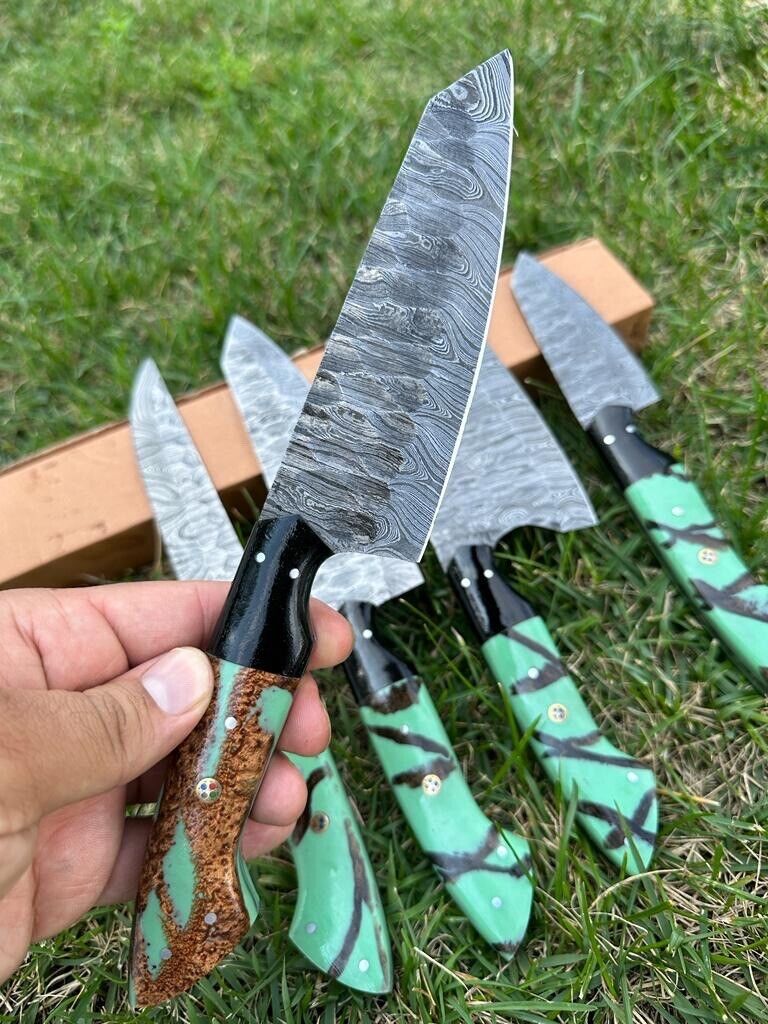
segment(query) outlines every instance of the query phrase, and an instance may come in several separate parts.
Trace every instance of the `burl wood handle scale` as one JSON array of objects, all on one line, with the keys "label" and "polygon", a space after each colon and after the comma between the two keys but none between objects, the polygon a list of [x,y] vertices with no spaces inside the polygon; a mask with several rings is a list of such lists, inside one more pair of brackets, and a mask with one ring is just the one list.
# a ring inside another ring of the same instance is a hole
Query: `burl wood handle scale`
[{"label": "burl wood handle scale", "polygon": [[258,914],[259,897],[239,851],[241,832],[291,707],[294,691],[305,669],[311,645],[308,621],[309,592],[316,570],[330,552],[296,516],[256,524],[210,645],[216,683],[213,698],[200,723],[176,752],[166,778],[147,849],[137,896],[131,954],[131,999],[135,1006],[156,1005],[186,990],[239,944]]}]

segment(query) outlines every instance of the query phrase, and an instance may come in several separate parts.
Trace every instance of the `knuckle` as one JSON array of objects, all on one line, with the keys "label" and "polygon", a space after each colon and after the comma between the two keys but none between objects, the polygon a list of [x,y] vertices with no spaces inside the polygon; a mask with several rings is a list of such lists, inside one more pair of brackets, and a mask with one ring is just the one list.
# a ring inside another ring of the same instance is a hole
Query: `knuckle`
[{"label": "knuckle", "polygon": [[100,692],[97,698],[89,702],[92,706],[92,750],[100,765],[109,768],[108,774],[117,781],[124,779],[135,756],[135,752],[143,749],[148,738],[141,702],[131,695],[127,688],[118,694],[107,690]]}]

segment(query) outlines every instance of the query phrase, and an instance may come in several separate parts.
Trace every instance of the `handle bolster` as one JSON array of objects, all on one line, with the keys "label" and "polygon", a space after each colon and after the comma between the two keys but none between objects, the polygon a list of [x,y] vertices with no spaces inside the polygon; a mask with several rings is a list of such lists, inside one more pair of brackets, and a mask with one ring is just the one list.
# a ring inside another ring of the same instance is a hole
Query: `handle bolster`
[{"label": "handle bolster", "polygon": [[343,664],[345,674],[358,704],[365,704],[379,691],[413,677],[413,673],[407,664],[382,645],[373,628],[374,606],[369,603],[349,602],[341,609],[352,626],[355,637],[355,645],[351,654]]},{"label": "handle bolster", "polygon": [[632,409],[624,406],[606,406],[599,412],[588,429],[588,433],[600,451],[614,476],[623,490],[639,480],[658,473],[667,474],[675,461],[645,441],[635,427]]},{"label": "handle bolster", "polygon": [[303,675],[309,656],[312,640],[307,612],[310,591],[317,569],[333,553],[298,515],[259,521],[252,530],[236,575],[210,643],[209,653],[218,658],[246,667],[252,667],[278,675],[297,678]]},{"label": "handle bolster", "polygon": [[458,547],[448,568],[447,575],[475,631],[482,642],[532,617],[534,613],[530,605],[499,575],[494,561],[492,548],[488,544]]}]

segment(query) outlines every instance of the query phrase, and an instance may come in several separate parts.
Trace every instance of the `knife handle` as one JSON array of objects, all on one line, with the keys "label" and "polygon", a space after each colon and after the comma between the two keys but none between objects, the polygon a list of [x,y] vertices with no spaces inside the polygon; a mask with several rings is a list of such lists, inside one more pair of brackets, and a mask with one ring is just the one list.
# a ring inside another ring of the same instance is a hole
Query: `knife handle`
[{"label": "knife handle", "polygon": [[393,668],[404,663],[384,649],[374,634],[371,605],[349,604],[343,608],[355,631],[357,644],[344,668],[359,702],[362,721],[400,807],[419,844],[446,885],[449,894],[486,941],[506,957],[512,957],[525,934],[531,909],[533,889],[530,879],[530,851],[526,840],[510,831],[497,828],[480,810],[465,780],[450,741],[423,682],[407,671],[398,677]]},{"label": "knife handle", "polygon": [[331,753],[327,750],[317,757],[288,756],[305,777],[309,799],[289,841],[298,879],[298,898],[290,930],[291,940],[315,966],[348,987],[370,993],[387,993],[392,987],[392,965],[391,948],[384,910],[357,819]]},{"label": "knife handle", "polygon": [[701,613],[710,630],[723,644],[760,692],[768,692],[768,587],[754,578],[717,523],[698,487],[687,476],[683,467],[647,443],[636,430],[630,410],[623,407],[612,407],[601,412],[589,431],[624,489],[627,500],[649,536],[665,568]]},{"label": "knife handle", "polygon": [[[600,731],[567,670],[542,619],[499,573],[489,546],[459,549],[448,573],[482,642],[482,653],[496,680],[508,695],[514,715],[522,731],[531,733],[531,749],[551,780],[559,785],[566,801],[577,797],[577,818],[592,842],[614,863],[634,871],[646,868],[652,856],[658,816],[653,772],[614,746]],[[625,843],[625,828],[631,832],[631,842]]]},{"label": "knife handle", "polygon": [[249,875],[239,855],[239,837],[289,711],[295,688],[306,666],[311,645],[308,617],[308,600],[314,574],[329,550],[297,517],[259,522],[252,532],[209,648],[215,676],[214,695],[201,721],[175,753],[164,784],[142,869],[136,904],[131,959],[132,996],[138,1005],[154,1005],[186,990],[236,946],[249,929],[259,907]]}]

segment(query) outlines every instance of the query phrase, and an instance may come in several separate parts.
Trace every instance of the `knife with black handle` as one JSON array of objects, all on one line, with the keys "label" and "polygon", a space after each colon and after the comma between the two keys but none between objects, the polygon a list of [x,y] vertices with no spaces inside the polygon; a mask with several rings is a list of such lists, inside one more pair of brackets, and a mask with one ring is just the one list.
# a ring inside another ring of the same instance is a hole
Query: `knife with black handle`
[{"label": "knife with black handle", "polygon": [[[304,776],[308,793],[307,804],[288,843],[297,873],[297,898],[290,929],[291,940],[314,965],[346,986],[370,993],[389,992],[392,981],[391,949],[384,910],[358,822],[330,749],[314,757],[285,754]],[[135,377],[130,413],[130,419],[138,463],[166,553],[178,579],[232,580],[242,556],[242,546],[200,455],[153,361],[146,360]],[[191,884],[188,861],[181,861],[175,870],[171,865],[166,872],[170,893]],[[400,571],[421,578],[415,564],[397,561]],[[248,873],[243,864],[239,873]]]},{"label": "knife with black handle", "polygon": [[[513,956],[525,933],[533,900],[528,842],[507,829],[497,829],[476,803],[424,683],[403,660],[388,650],[376,628],[375,609],[424,582],[416,566],[387,558],[350,554],[332,558],[318,573],[313,594],[344,613],[354,629],[355,647],[343,667],[358,703],[363,724],[405,817],[455,902],[485,939],[505,957]],[[307,383],[292,361],[265,335],[242,318],[232,318],[221,361],[224,374],[239,407],[268,483],[272,478],[306,394]]]},{"label": "knife with black handle", "polygon": [[531,748],[552,781],[559,784],[566,800],[576,797],[577,819],[595,845],[615,864],[637,872],[648,866],[653,853],[658,817],[654,775],[648,767],[616,747],[600,729],[570,675],[542,618],[502,575],[492,553],[497,542],[512,531],[529,525],[564,532],[594,525],[594,510],[575,472],[523,388],[490,351],[486,349],[477,388],[452,474],[430,540],[475,630],[485,660],[507,696],[522,732],[532,731]]},{"label": "knife with black handle", "polygon": [[[511,63],[505,51],[481,65],[429,101],[362,259],[259,520],[251,534],[208,649],[216,679],[213,700],[198,726],[178,749],[170,766],[147,849],[137,897],[131,972],[135,999],[140,1005],[153,1005],[185,990],[233,949],[250,928],[255,908],[249,876],[239,870],[238,838],[292,704],[292,695],[306,667],[312,643],[308,617],[308,600],[317,569],[335,552],[362,552],[416,561],[422,556],[460,436],[484,345],[501,249],[509,179],[511,124]],[[169,877],[181,863],[193,883],[183,888],[169,884]]]},{"label": "knife with black handle", "polygon": [[576,418],[598,448],[651,541],[664,566],[693,603],[705,623],[761,692],[768,692],[768,587],[755,579],[716,520],[699,488],[687,475],[684,467],[643,439],[632,414],[656,402],[660,396],[646,372],[618,335],[582,297],[534,258],[523,253],[518,257],[511,282],[514,294],[529,327]]}]

